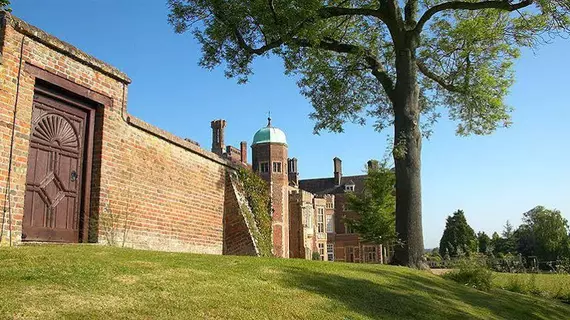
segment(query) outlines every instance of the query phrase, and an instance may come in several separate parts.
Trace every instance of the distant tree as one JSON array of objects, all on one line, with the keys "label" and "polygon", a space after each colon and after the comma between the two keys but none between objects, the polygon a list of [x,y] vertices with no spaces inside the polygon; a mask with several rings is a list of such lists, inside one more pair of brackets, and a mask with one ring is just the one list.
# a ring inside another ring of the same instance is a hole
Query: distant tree
[{"label": "distant tree", "polygon": [[477,235],[478,248],[478,252],[480,253],[487,254],[491,252],[491,238],[484,232],[479,232]]},{"label": "distant tree", "polygon": [[371,117],[377,130],[393,126],[393,154],[396,179],[396,227],[404,245],[396,247],[394,262],[413,267],[422,267],[423,246],[421,186],[421,135],[430,133],[429,126],[440,115],[439,107],[447,107],[446,115],[458,122],[457,135],[490,134],[499,127],[509,126],[511,108],[504,100],[514,80],[512,69],[521,47],[531,47],[540,44],[542,35],[566,34],[570,25],[568,0],[354,0],[167,0],[171,10],[169,20],[179,34],[190,29],[201,45],[203,55],[199,65],[210,69],[224,64],[226,76],[237,78],[239,83],[245,83],[253,72],[252,63],[256,57],[275,55],[283,59],[286,73],[297,77],[301,92],[313,103],[314,111],[310,117],[316,121],[315,131],[326,130],[342,133],[345,122],[364,124]]},{"label": "distant tree", "polygon": [[536,240],[532,229],[527,224],[522,224],[514,233],[514,237],[516,242],[516,246],[517,252],[526,257],[532,256],[536,256]]},{"label": "distant tree", "polygon": [[439,249],[441,254],[445,256],[447,254],[451,257],[456,257],[464,254],[468,255],[473,252],[477,252],[477,238],[473,229],[468,224],[464,214],[463,210],[455,211],[452,216],[447,217],[445,230],[441,239]]},{"label": "distant tree", "polygon": [[568,234],[569,230],[568,222],[561,214],[560,210],[551,210],[547,209],[542,206],[538,206],[523,214],[523,224],[518,230],[518,244],[519,250],[522,250],[521,254],[532,255],[537,256],[540,260],[549,261],[555,260],[563,257],[567,254],[569,238]]},{"label": "distant tree", "polygon": [[517,250],[516,245],[516,240],[514,234],[514,228],[510,222],[511,221],[507,221],[504,227],[500,237],[496,232],[493,235],[491,242],[493,249],[493,254],[500,257],[509,254],[516,254]]},{"label": "distant tree", "polygon": [[355,219],[346,219],[347,224],[366,241],[378,244],[389,244],[395,242],[397,238],[395,227],[395,198],[394,194],[395,180],[395,174],[383,163],[376,166],[371,166],[368,170],[368,174],[364,182],[364,188],[362,193],[347,193],[347,205],[350,210],[355,212],[359,217]]}]

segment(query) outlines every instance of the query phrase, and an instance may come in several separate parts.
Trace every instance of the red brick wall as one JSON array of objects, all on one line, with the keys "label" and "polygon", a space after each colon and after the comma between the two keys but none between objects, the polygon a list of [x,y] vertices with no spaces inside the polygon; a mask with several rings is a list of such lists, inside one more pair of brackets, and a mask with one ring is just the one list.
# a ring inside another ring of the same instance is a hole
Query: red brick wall
[{"label": "red brick wall", "polygon": [[[164,250],[185,251],[221,254],[223,245],[223,217],[225,198],[225,176],[228,166],[226,160],[132,117],[128,122],[128,115],[124,109],[127,85],[130,81],[126,76],[115,69],[44,33],[11,16],[7,15],[0,71],[0,207],[5,207],[4,195],[7,185],[8,169],[13,113],[19,81],[19,89],[15,127],[15,136],[12,161],[10,196],[12,221],[5,221],[2,225],[2,244],[6,244],[11,230],[13,242],[20,243],[28,154],[33,92],[35,80],[33,75],[23,69],[19,78],[19,67],[30,64],[75,84],[109,98],[110,104],[97,109],[92,189],[92,216],[100,220],[91,231],[91,238],[105,244],[110,233],[116,245],[124,244],[129,247]],[[118,217],[121,222],[111,229],[111,233],[104,231],[101,222],[112,216]]]}]

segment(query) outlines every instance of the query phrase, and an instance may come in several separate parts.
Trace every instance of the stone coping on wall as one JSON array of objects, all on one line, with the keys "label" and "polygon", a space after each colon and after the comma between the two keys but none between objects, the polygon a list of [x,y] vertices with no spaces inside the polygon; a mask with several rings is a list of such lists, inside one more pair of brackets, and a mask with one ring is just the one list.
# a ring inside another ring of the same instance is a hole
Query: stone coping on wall
[{"label": "stone coping on wall", "polygon": [[74,46],[55,37],[38,28],[33,26],[5,11],[0,11],[0,18],[3,24],[12,26],[17,31],[47,46],[92,68],[102,73],[123,83],[130,84],[131,80],[127,75],[116,68],[80,50]]},{"label": "stone coping on wall", "polygon": [[181,138],[171,133],[150,124],[129,114],[126,120],[130,125],[146,132],[182,148],[197,154],[203,157],[228,167],[233,168],[238,168],[238,166],[227,159],[223,158],[212,152],[206,151],[194,143]]}]

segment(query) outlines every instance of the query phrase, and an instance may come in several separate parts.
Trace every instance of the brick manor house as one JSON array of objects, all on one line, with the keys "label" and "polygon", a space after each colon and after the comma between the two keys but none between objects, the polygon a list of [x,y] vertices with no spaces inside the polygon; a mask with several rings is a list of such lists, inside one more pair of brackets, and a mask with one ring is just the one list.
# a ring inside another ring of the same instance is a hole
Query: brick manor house
[{"label": "brick manor house", "polygon": [[127,114],[127,91],[131,80],[122,72],[6,12],[0,12],[0,207],[0,246],[29,242],[98,243],[143,249],[218,254],[249,255],[260,254],[253,233],[257,227],[251,220],[251,211],[236,181],[235,170],[240,167],[249,167],[267,181],[271,189],[273,250],[277,257],[311,259],[316,251],[322,260],[356,262],[386,262],[386,250],[379,246],[365,244],[344,224],[344,218],[355,214],[346,210],[345,199],[346,192],[361,192],[365,176],[343,176],[341,159],[333,159],[333,176],[328,178],[299,180],[297,158],[289,158],[285,133],[269,123],[254,135],[252,145],[252,164],[247,162],[247,142],[242,142],[239,148],[224,145],[225,120],[212,121],[212,147],[209,152],[191,140],[178,137]]}]

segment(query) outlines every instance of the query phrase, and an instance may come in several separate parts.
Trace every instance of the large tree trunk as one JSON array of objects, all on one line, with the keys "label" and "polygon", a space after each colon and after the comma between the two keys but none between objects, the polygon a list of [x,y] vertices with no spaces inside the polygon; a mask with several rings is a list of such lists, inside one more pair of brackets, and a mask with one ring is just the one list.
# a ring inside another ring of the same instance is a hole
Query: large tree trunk
[{"label": "large tree trunk", "polygon": [[426,268],[422,258],[424,249],[423,242],[422,219],[421,182],[421,134],[419,124],[420,119],[419,90],[417,78],[417,68],[414,55],[414,40],[407,39],[397,52],[396,64],[397,80],[393,99],[395,118],[395,131],[393,156],[395,161],[396,189],[396,230],[402,243],[395,247],[394,263],[415,268]]}]

